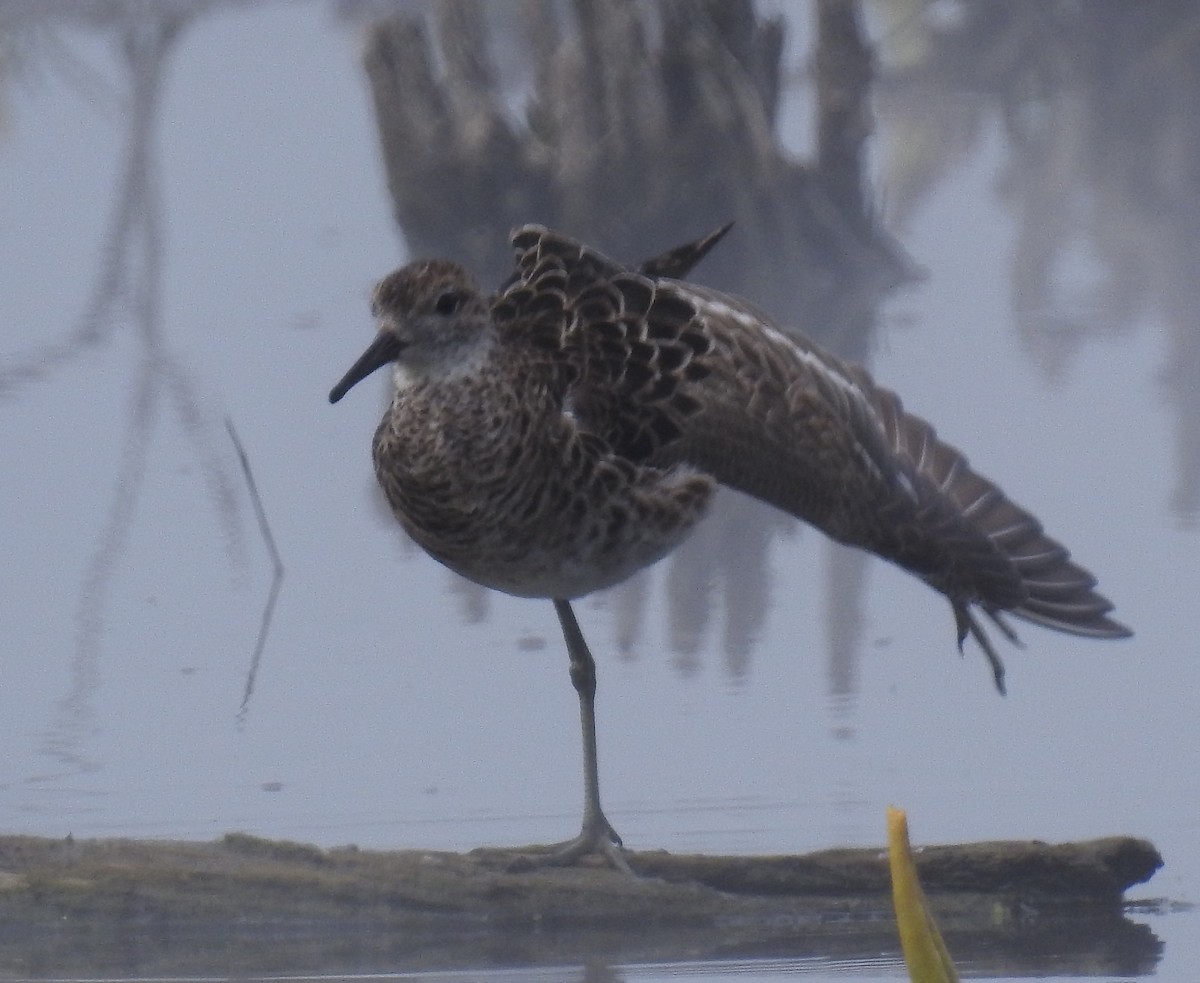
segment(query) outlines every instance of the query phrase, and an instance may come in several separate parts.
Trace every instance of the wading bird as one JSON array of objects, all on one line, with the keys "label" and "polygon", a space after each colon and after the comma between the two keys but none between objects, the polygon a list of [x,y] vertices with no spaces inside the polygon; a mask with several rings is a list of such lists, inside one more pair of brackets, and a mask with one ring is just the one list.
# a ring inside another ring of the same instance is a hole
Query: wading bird
[{"label": "wading bird", "polygon": [[552,599],[564,634],[583,730],[585,803],[581,833],[548,855],[548,862],[567,863],[595,851],[627,870],[619,837],[602,812],[598,782],[594,709],[595,665],[571,608],[571,600],[618,583],[673,550],[701,518],[718,483],[733,487],[808,522],[834,539],[881,556],[917,576],[950,600],[960,648],[969,634],[980,644],[1003,690],[1003,667],[973,610],[978,609],[1015,641],[1005,614],[1073,635],[1118,639],[1131,633],[1108,615],[1113,606],[1094,590],[1097,581],[1044,532],[1038,520],[1009,499],[863,370],[780,328],[765,314],[741,299],[681,280],[726,230],[628,269],[573,239],[535,225],[512,233],[517,270],[496,294],[486,294],[464,268],[446,260],[415,261],[383,279],[373,293],[376,338],[328,396],[333,403],[381,366],[392,365],[394,394],[372,442],[376,475],[399,522],[413,539],[445,566],[479,584],[514,595]]}]

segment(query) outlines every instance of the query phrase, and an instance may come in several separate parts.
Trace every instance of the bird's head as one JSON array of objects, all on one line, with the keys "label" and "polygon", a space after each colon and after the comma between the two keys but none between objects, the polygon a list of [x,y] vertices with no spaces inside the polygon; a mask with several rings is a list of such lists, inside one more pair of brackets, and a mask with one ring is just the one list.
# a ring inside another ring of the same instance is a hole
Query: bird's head
[{"label": "bird's head", "polygon": [[397,366],[396,384],[408,379],[452,374],[468,365],[490,335],[489,303],[472,276],[458,264],[443,260],[415,262],[393,272],[377,284],[371,301],[377,328],[376,338],[329,394],[330,403],[337,403],[354,385],[378,369],[392,362]]}]

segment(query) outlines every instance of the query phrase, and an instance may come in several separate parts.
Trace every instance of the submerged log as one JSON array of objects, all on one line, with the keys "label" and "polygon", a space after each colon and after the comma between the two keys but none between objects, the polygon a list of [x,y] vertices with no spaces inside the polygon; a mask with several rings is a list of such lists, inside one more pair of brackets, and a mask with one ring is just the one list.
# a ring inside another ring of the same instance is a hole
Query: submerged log
[{"label": "submerged log", "polygon": [[[0,972],[58,976],[73,970],[115,968],[132,974],[212,972],[216,940],[222,968],[247,971],[409,969],[542,964],[585,957],[616,961],[716,958],[740,954],[840,955],[897,950],[884,850],[837,849],[798,856],[728,857],[633,853],[629,859],[640,880],[603,867],[513,870],[514,851],[437,852],[328,849],[233,834],[212,843],[0,837]],[[1119,837],[1079,843],[999,842],[925,848],[917,858],[926,893],[952,947],[1031,952],[1030,940],[1054,925],[1056,959],[1078,946],[1085,965],[1152,967],[1159,946],[1152,933],[1122,916],[1123,891],[1149,878],[1163,861],[1147,841]]]}]

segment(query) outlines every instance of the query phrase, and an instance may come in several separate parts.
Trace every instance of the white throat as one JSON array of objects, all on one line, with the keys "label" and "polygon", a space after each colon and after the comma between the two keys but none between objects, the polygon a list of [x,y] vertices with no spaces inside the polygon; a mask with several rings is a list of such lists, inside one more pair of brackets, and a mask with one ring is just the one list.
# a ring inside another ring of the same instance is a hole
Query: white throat
[{"label": "white throat", "polygon": [[405,352],[393,365],[393,383],[396,391],[401,392],[417,384],[427,382],[451,382],[483,373],[491,357],[497,339],[490,331],[476,337],[468,344],[446,347],[434,353],[426,353],[424,358],[405,358]]}]

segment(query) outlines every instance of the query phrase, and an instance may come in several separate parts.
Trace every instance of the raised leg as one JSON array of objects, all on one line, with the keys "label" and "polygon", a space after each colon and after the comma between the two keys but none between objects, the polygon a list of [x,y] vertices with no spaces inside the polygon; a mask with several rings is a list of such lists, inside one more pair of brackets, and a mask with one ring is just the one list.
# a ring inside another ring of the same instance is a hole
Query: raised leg
[{"label": "raised leg", "polygon": [[586,854],[599,854],[617,868],[634,877],[623,852],[621,839],[605,816],[600,803],[594,705],[596,686],[595,664],[569,602],[555,599],[554,604],[560,621],[570,660],[570,678],[579,698],[584,764],[584,811],[581,831],[575,838],[557,845],[548,853],[520,857],[510,868],[522,871],[531,867],[571,865]]}]

